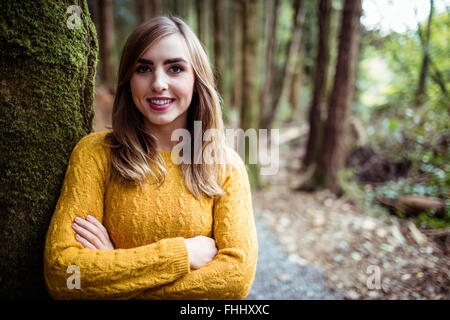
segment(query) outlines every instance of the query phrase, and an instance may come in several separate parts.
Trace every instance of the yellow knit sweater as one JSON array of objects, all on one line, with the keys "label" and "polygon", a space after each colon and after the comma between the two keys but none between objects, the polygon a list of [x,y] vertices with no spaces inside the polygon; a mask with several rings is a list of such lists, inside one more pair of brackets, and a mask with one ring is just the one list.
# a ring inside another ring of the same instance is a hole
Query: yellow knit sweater
[{"label": "yellow knit sweater", "polygon": [[[126,186],[110,178],[109,149],[99,144],[108,131],[89,134],[78,143],[72,152],[59,199],[47,233],[44,257],[44,276],[50,295],[56,299],[243,299],[248,295],[254,276],[257,259],[257,240],[252,208],[250,188],[244,164],[235,151],[232,155],[238,158],[239,167],[229,171],[223,187],[226,194],[215,200],[207,197],[197,200],[185,186],[180,168],[171,161],[170,152],[160,152],[166,164],[167,172],[166,180],[162,186],[149,183],[142,189],[138,186]],[[76,215],[85,219],[88,214],[96,217],[107,229],[116,250],[95,250],[83,247],[76,239],[72,224]],[[213,261],[198,270],[190,270],[187,250],[183,238],[190,238],[199,235],[215,238],[218,253]],[[80,289],[67,284],[77,275],[70,266],[79,267]]]}]

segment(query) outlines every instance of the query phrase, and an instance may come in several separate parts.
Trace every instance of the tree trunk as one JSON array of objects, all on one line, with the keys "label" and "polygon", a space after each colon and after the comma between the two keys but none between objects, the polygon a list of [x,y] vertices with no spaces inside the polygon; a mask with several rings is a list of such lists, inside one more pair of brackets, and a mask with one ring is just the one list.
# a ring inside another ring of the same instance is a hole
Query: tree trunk
[{"label": "tree trunk", "polygon": [[[38,299],[48,298],[43,276],[43,256],[45,236],[58,199],[70,155],[76,143],[84,136],[92,131],[94,84],[98,48],[95,28],[91,20],[86,1],[63,0],[44,2],[30,1],[25,5],[19,1],[5,0],[0,2],[0,14],[3,18],[2,27],[0,31],[1,51],[0,67],[2,71],[0,103],[0,134],[2,141],[0,148],[0,166],[2,170],[0,177],[0,298],[5,299],[25,298]],[[81,18],[74,11],[66,12],[75,3],[81,11]]]},{"label": "tree trunk", "polygon": [[430,64],[432,71],[431,77],[433,80],[439,87],[441,91],[444,96],[447,96],[448,94],[446,87],[446,83],[445,78],[441,71],[438,68],[430,56]]},{"label": "tree trunk", "polygon": [[153,17],[160,15],[162,9],[161,0],[134,0],[134,4],[135,14],[138,24],[142,23],[147,20]]},{"label": "tree trunk", "polygon": [[95,26],[96,30],[100,30],[99,13],[99,11],[98,0],[87,0],[90,16]]},{"label": "tree trunk", "polygon": [[301,57],[300,59],[300,54],[298,54],[297,60],[295,63],[295,71],[290,85],[289,94],[290,116],[290,120],[294,120],[297,113],[300,108],[300,98],[302,89],[302,85],[303,65]]},{"label": "tree trunk", "polygon": [[278,41],[276,41],[276,30],[278,23],[278,18],[280,14],[280,0],[276,0],[267,2],[266,21],[266,38],[267,40],[265,54],[265,60],[264,64],[265,68],[264,80],[262,89],[260,93],[260,105],[262,110],[262,114],[265,114],[269,112],[271,100],[272,95],[271,94],[272,85],[274,81],[273,76],[276,72],[276,66],[275,59],[278,48]]},{"label": "tree trunk", "polygon": [[180,16],[178,17],[183,17],[184,10],[184,6],[183,3],[187,0],[178,1],[180,0],[173,0],[172,5],[173,3],[173,12],[172,10],[173,15]]},{"label": "tree trunk", "polygon": [[401,195],[396,199],[392,199],[384,197],[377,197],[376,200],[380,203],[384,205],[400,211],[409,216],[414,215],[430,210],[434,212],[438,216],[443,214],[445,210],[445,201],[439,198],[416,195]]},{"label": "tree trunk", "polygon": [[[257,28],[257,0],[243,0],[243,51],[242,80],[244,88],[242,96],[241,123],[240,127],[245,131],[248,129],[258,130],[258,106],[256,82],[255,82],[257,67],[257,36],[256,32]],[[262,185],[258,164],[253,164],[249,163],[249,148],[246,149],[245,161],[247,165],[250,182],[253,188],[259,189]]]},{"label": "tree trunk", "polygon": [[148,18],[147,14],[149,10],[148,7],[150,3],[148,0],[134,0],[134,2],[135,16],[138,24],[142,23]]},{"label": "tree trunk", "polygon": [[150,12],[149,16],[150,18],[158,16],[162,14],[162,0],[151,0],[150,4]]},{"label": "tree trunk", "polygon": [[216,0],[213,5],[214,23],[214,35],[213,39],[214,45],[214,56],[215,76],[218,90],[223,99],[225,95],[224,89],[225,77],[225,37],[225,23],[224,18],[225,10],[225,5],[224,0]]},{"label": "tree trunk", "polygon": [[327,97],[328,70],[330,57],[329,53],[330,47],[330,26],[332,6],[331,0],[320,0],[319,5],[318,14],[319,28],[317,53],[316,57],[313,90],[311,105],[310,105],[308,118],[309,122],[309,132],[305,157],[303,160],[303,167],[306,168],[310,165],[316,162],[321,139],[320,135],[321,131],[321,116],[325,110]]},{"label": "tree trunk", "polygon": [[240,0],[235,0],[233,3],[234,12],[232,30],[233,28],[233,41],[234,53],[232,57],[233,74],[232,89],[232,106],[238,110],[241,110],[243,89],[242,82],[243,78],[242,74],[243,58],[243,30],[242,26],[243,22],[243,9]]},{"label": "tree trunk", "polygon": [[292,37],[288,46],[288,51],[282,73],[281,78],[282,80],[280,89],[274,93],[273,99],[269,105],[270,106],[262,120],[261,127],[269,129],[271,127],[281,100],[285,95],[289,87],[290,82],[292,81],[293,71],[293,59],[295,58],[295,54],[299,51],[302,34],[302,27],[304,15],[304,0],[294,0],[295,14],[295,19],[292,31]]},{"label": "tree trunk", "polygon": [[426,34],[422,35],[421,29],[419,24],[418,31],[420,39],[421,38],[423,54],[418,84],[416,92],[416,105],[418,106],[422,105],[426,96],[426,82],[429,71],[430,57],[429,47],[431,35],[431,29],[432,19],[434,11],[434,0],[430,0],[430,11],[427,25]]},{"label": "tree trunk", "polygon": [[100,22],[100,35],[99,39],[100,45],[101,78],[102,78],[104,84],[110,91],[115,92],[115,76],[113,60],[114,34],[113,10],[112,5],[112,0],[99,0]]},{"label": "tree trunk", "polygon": [[317,174],[323,175],[322,181],[334,193],[341,193],[337,181],[337,174],[339,169],[343,168],[345,159],[346,152],[344,144],[345,140],[344,131],[346,127],[347,118],[347,114],[353,96],[356,78],[356,72],[360,33],[360,18],[362,13],[361,0],[345,0],[344,4],[339,41],[338,55],[333,88],[329,103],[327,120],[325,126],[324,137],[319,154]]}]

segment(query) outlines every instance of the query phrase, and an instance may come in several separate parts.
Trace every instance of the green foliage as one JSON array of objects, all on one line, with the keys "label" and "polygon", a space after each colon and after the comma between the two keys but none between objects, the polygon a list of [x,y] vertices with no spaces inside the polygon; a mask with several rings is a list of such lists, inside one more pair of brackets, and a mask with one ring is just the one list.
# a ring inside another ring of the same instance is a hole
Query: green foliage
[{"label": "green foliage", "polygon": [[375,198],[376,194],[370,189],[365,189],[363,184],[357,181],[356,182],[354,169],[347,168],[338,171],[338,178],[339,184],[348,198],[353,202],[366,214],[372,216],[381,216],[388,217],[389,215],[388,211],[380,205],[376,203]]},{"label": "green foliage", "polygon": [[[338,175],[339,184],[349,198],[365,213],[372,216],[379,216],[387,218],[390,215],[387,209],[379,205],[376,199],[380,197],[384,197],[395,200],[401,195],[409,195],[438,196],[440,190],[433,185],[412,184],[408,184],[408,180],[402,178],[397,181],[390,181],[385,184],[375,188],[368,187],[363,184],[356,181],[354,177],[354,169],[346,169],[340,171]],[[424,228],[446,228],[450,227],[450,198],[445,201],[445,211],[443,216],[436,216],[436,212],[429,210],[420,213],[414,218],[419,225]],[[394,214],[400,218],[406,218],[405,214],[398,210]],[[448,173],[445,180],[448,184]]]},{"label": "green foliage", "polygon": [[[450,140],[450,129],[448,95],[448,86],[450,74],[450,60],[448,59],[450,30],[450,16],[448,12],[434,14],[428,50],[430,61],[426,83],[426,97],[422,104],[417,103],[416,95],[423,56],[425,49],[416,30],[412,30],[402,33],[391,33],[385,36],[376,31],[365,31],[362,40],[362,48],[358,82],[358,101],[354,103],[352,111],[362,120],[368,136],[368,146],[378,155],[394,163],[408,159],[411,164],[407,177],[400,177],[395,181],[389,181],[375,188],[367,190],[360,186],[359,190],[365,190],[363,198],[370,202],[378,196],[395,199],[400,195],[418,195],[436,197],[446,200],[446,212],[444,217],[435,217],[433,212],[424,212],[418,216],[421,224],[430,227],[441,227],[449,224],[450,166],[450,155],[448,147]],[[421,23],[420,28],[423,34],[426,29],[426,21]]]}]

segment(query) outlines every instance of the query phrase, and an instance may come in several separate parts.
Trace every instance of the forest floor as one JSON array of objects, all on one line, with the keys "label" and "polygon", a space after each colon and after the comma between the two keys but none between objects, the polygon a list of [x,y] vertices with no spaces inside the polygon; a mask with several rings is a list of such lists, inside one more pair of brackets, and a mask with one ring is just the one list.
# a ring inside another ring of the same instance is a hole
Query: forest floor
[{"label": "forest floor", "polygon": [[[253,200],[254,212],[262,236],[270,234],[280,245],[266,239],[259,241],[276,251],[281,250],[280,254],[272,252],[274,259],[288,259],[290,263],[285,263],[284,270],[292,270],[293,275],[285,271],[277,275],[273,266],[277,266],[276,262],[271,264],[270,270],[261,270],[263,275],[275,275],[274,284],[270,289],[280,292],[278,299],[283,299],[283,293],[290,294],[296,299],[383,299],[450,299],[450,281],[449,236],[444,242],[415,226],[411,220],[399,219],[389,215],[379,216],[363,211],[347,195],[338,198],[327,190],[308,192],[293,191],[301,177],[299,160],[303,152],[304,129],[291,130],[287,128],[280,131],[283,136],[279,151],[280,166],[278,174],[264,177],[266,187],[260,191],[253,191]],[[101,88],[97,88],[95,100],[96,115],[94,119],[96,131],[102,131],[110,124],[113,96]],[[292,288],[306,278],[305,286],[311,288]],[[267,292],[266,284],[260,284],[261,291]],[[293,271],[293,263],[301,267]],[[279,286],[280,281],[285,282],[285,286]],[[269,269],[268,264],[259,266]],[[260,252],[267,249],[260,246]],[[294,279],[300,275],[301,279]]]},{"label": "forest floor", "polygon": [[[335,299],[450,299],[450,260],[448,254],[448,243],[441,243],[438,239],[426,235],[426,230],[420,230],[411,220],[399,219],[390,215],[375,215],[364,212],[350,199],[345,195],[338,198],[327,190],[317,191],[311,193],[294,191],[295,184],[300,178],[299,170],[301,150],[294,151],[286,144],[280,147],[280,168],[276,175],[264,177],[266,186],[264,190],[253,192],[253,202],[256,219],[264,219],[280,243],[289,260],[301,266],[311,266],[324,273],[330,291]],[[286,273],[282,278],[286,280],[291,277]]]}]

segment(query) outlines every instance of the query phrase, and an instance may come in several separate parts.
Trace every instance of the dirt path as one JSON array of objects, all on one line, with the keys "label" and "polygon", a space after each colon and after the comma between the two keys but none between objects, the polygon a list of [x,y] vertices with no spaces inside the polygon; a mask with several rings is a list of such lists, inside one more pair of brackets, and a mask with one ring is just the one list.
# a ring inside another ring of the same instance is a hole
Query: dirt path
[{"label": "dirt path", "polygon": [[[262,285],[262,289],[268,296],[288,299],[450,299],[450,262],[449,258],[436,243],[425,237],[422,244],[418,244],[412,234],[411,222],[406,220],[398,220],[389,216],[371,216],[362,212],[345,197],[337,199],[326,190],[313,193],[292,192],[285,186],[271,187],[265,191],[252,193],[260,241],[261,268],[269,270],[261,270],[256,280],[272,283]],[[277,239],[278,246],[270,244],[270,238]],[[280,266],[273,260],[284,261]]]},{"label": "dirt path", "polygon": [[323,273],[308,265],[303,265],[302,261],[295,258],[295,256],[290,256],[285,253],[281,244],[277,241],[276,234],[272,230],[259,211],[255,211],[255,217],[258,234],[259,252],[257,269],[253,286],[247,300],[305,300],[312,299],[316,300],[333,299],[328,287]]},{"label": "dirt path", "polygon": [[301,178],[299,174],[300,160],[303,153],[302,130],[296,131],[282,130],[280,136],[285,137],[279,149],[279,170],[276,175],[265,176],[266,188],[261,191],[253,191],[253,205],[258,228],[260,243],[260,261],[253,296],[269,299],[426,299],[450,299],[450,258],[448,254],[448,243],[443,245],[433,237],[428,236],[410,220],[398,219],[391,215],[372,210],[365,212],[346,196],[338,198],[326,190],[309,193],[292,191],[297,185]]}]

